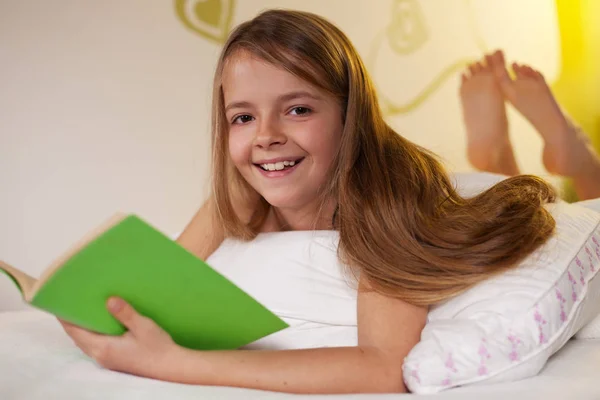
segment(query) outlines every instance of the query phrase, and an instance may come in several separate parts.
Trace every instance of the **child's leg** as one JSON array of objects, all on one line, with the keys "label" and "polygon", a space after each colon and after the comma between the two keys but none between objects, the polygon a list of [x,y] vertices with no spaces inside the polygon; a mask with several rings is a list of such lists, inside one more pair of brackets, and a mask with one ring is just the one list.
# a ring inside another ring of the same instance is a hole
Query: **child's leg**
[{"label": "child's leg", "polygon": [[571,134],[575,136],[580,141],[581,151],[580,149],[581,158],[574,161],[576,165],[573,169],[572,175],[570,177],[579,200],[596,200],[600,199],[600,157],[593,147],[589,139],[579,126],[572,121],[565,113],[564,115],[570,129]]},{"label": "child's leg", "polygon": [[578,197],[582,199],[600,197],[600,159],[593,149],[588,138],[571,121],[567,119],[554,98],[543,76],[537,71],[528,66],[513,64],[513,68],[516,76],[514,80],[509,77],[504,62],[500,63],[498,59],[493,59],[493,69],[505,98],[512,103],[515,107],[536,129],[544,140],[543,162],[547,170],[554,174],[572,178]]},{"label": "child's leg", "polygon": [[498,84],[495,79],[492,67],[492,58],[503,56],[498,52],[491,56],[486,56],[485,62],[479,62],[469,65],[469,73],[463,73],[460,94],[464,121],[467,133],[467,153],[470,163],[479,170],[507,175],[518,175],[519,171],[508,135],[508,124],[503,96]]}]

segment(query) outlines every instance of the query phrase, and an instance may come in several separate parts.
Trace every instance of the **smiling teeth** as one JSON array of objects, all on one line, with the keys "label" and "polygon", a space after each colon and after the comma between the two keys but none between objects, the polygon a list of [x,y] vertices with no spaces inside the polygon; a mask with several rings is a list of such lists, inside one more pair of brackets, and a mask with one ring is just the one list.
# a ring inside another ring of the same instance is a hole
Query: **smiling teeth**
[{"label": "smiling teeth", "polygon": [[268,171],[275,171],[282,170],[286,167],[291,167],[295,165],[297,163],[294,161],[285,161],[281,162],[273,163],[261,164],[262,168]]}]

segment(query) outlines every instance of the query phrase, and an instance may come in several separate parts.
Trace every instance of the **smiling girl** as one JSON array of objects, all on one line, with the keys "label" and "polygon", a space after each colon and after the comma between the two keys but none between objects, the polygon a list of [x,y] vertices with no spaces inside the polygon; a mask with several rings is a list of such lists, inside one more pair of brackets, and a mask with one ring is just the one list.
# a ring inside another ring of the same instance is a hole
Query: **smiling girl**
[{"label": "smiling girl", "polygon": [[339,230],[339,258],[358,272],[357,319],[357,341],[353,346],[288,350],[195,351],[178,347],[161,328],[120,299],[111,298],[107,306],[129,330],[123,337],[103,337],[65,323],[66,331],[83,351],[107,368],[158,379],[192,384],[233,386],[300,393],[403,392],[402,366],[404,357],[418,341],[426,319],[427,307],[456,295],[488,277],[509,269],[548,239],[556,224],[543,205],[555,199],[553,189],[537,177],[523,176],[511,178],[468,200],[458,195],[444,169],[432,154],[401,137],[384,122],[373,86],[360,57],[345,35],[331,23],[313,14],[290,11],[268,11],[234,29],[225,45],[217,66],[214,84],[212,140],[213,152],[213,193],[179,238],[181,244],[199,257],[208,258],[226,238],[253,240],[259,233],[300,230]]}]

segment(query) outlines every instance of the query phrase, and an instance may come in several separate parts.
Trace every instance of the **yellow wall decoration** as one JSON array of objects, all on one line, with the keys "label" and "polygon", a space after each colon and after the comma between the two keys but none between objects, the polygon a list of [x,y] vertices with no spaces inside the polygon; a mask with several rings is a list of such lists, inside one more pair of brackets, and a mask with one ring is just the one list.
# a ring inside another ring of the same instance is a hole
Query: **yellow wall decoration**
[{"label": "yellow wall decoration", "polygon": [[385,36],[396,53],[401,54],[408,54],[416,50],[429,39],[429,35],[422,12],[416,0],[394,0],[392,8],[391,21],[385,29]]},{"label": "yellow wall decoration", "polygon": [[[592,139],[597,150],[600,150],[600,26],[597,22],[600,11],[600,1],[594,0],[556,0],[560,32],[561,54],[561,69],[558,77],[552,84],[553,91],[561,105]],[[576,199],[570,183],[567,181],[565,197],[569,200]]]},{"label": "yellow wall decoration", "polygon": [[[386,27],[378,33],[372,43],[370,51],[367,57],[367,63],[373,72],[380,58],[387,58],[381,55],[384,51],[383,47],[387,46],[398,55],[407,55],[417,50],[427,43],[429,36],[427,22],[421,10],[418,0],[393,0],[391,11],[391,18]],[[454,77],[456,73],[464,69],[466,65],[473,60],[469,57],[460,57],[445,67],[418,93],[411,99],[402,103],[395,101],[387,96],[380,90],[379,97],[380,104],[385,115],[389,116],[408,113],[418,107],[434,93],[447,80]],[[466,13],[465,20],[471,32],[471,37],[475,42],[477,47],[482,53],[488,50],[477,28],[470,0],[463,0],[463,5]]]},{"label": "yellow wall decoration", "polygon": [[235,0],[175,0],[175,10],[178,17],[186,27],[206,38],[220,44],[224,43],[231,27],[231,23],[233,12],[235,5]]}]

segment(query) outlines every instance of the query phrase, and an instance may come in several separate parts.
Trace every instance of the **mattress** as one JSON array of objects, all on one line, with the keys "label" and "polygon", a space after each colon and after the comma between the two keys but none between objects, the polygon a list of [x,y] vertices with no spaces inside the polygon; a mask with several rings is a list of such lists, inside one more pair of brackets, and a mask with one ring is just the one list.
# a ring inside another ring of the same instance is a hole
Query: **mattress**
[{"label": "mattress", "polygon": [[598,369],[600,362],[600,339],[572,340],[552,358],[539,375],[533,378],[507,384],[485,385],[454,389],[434,395],[390,394],[367,394],[346,396],[326,395],[294,395],[235,388],[192,386],[158,381],[115,372],[100,368],[76,348],[53,317],[36,310],[0,313],[0,400],[95,399],[162,399],[166,398],[243,400],[262,399],[308,399],[312,400],[346,398],[359,400],[370,399],[434,400],[471,399],[501,400],[536,399],[552,400],[573,399],[600,399],[600,385]]}]

